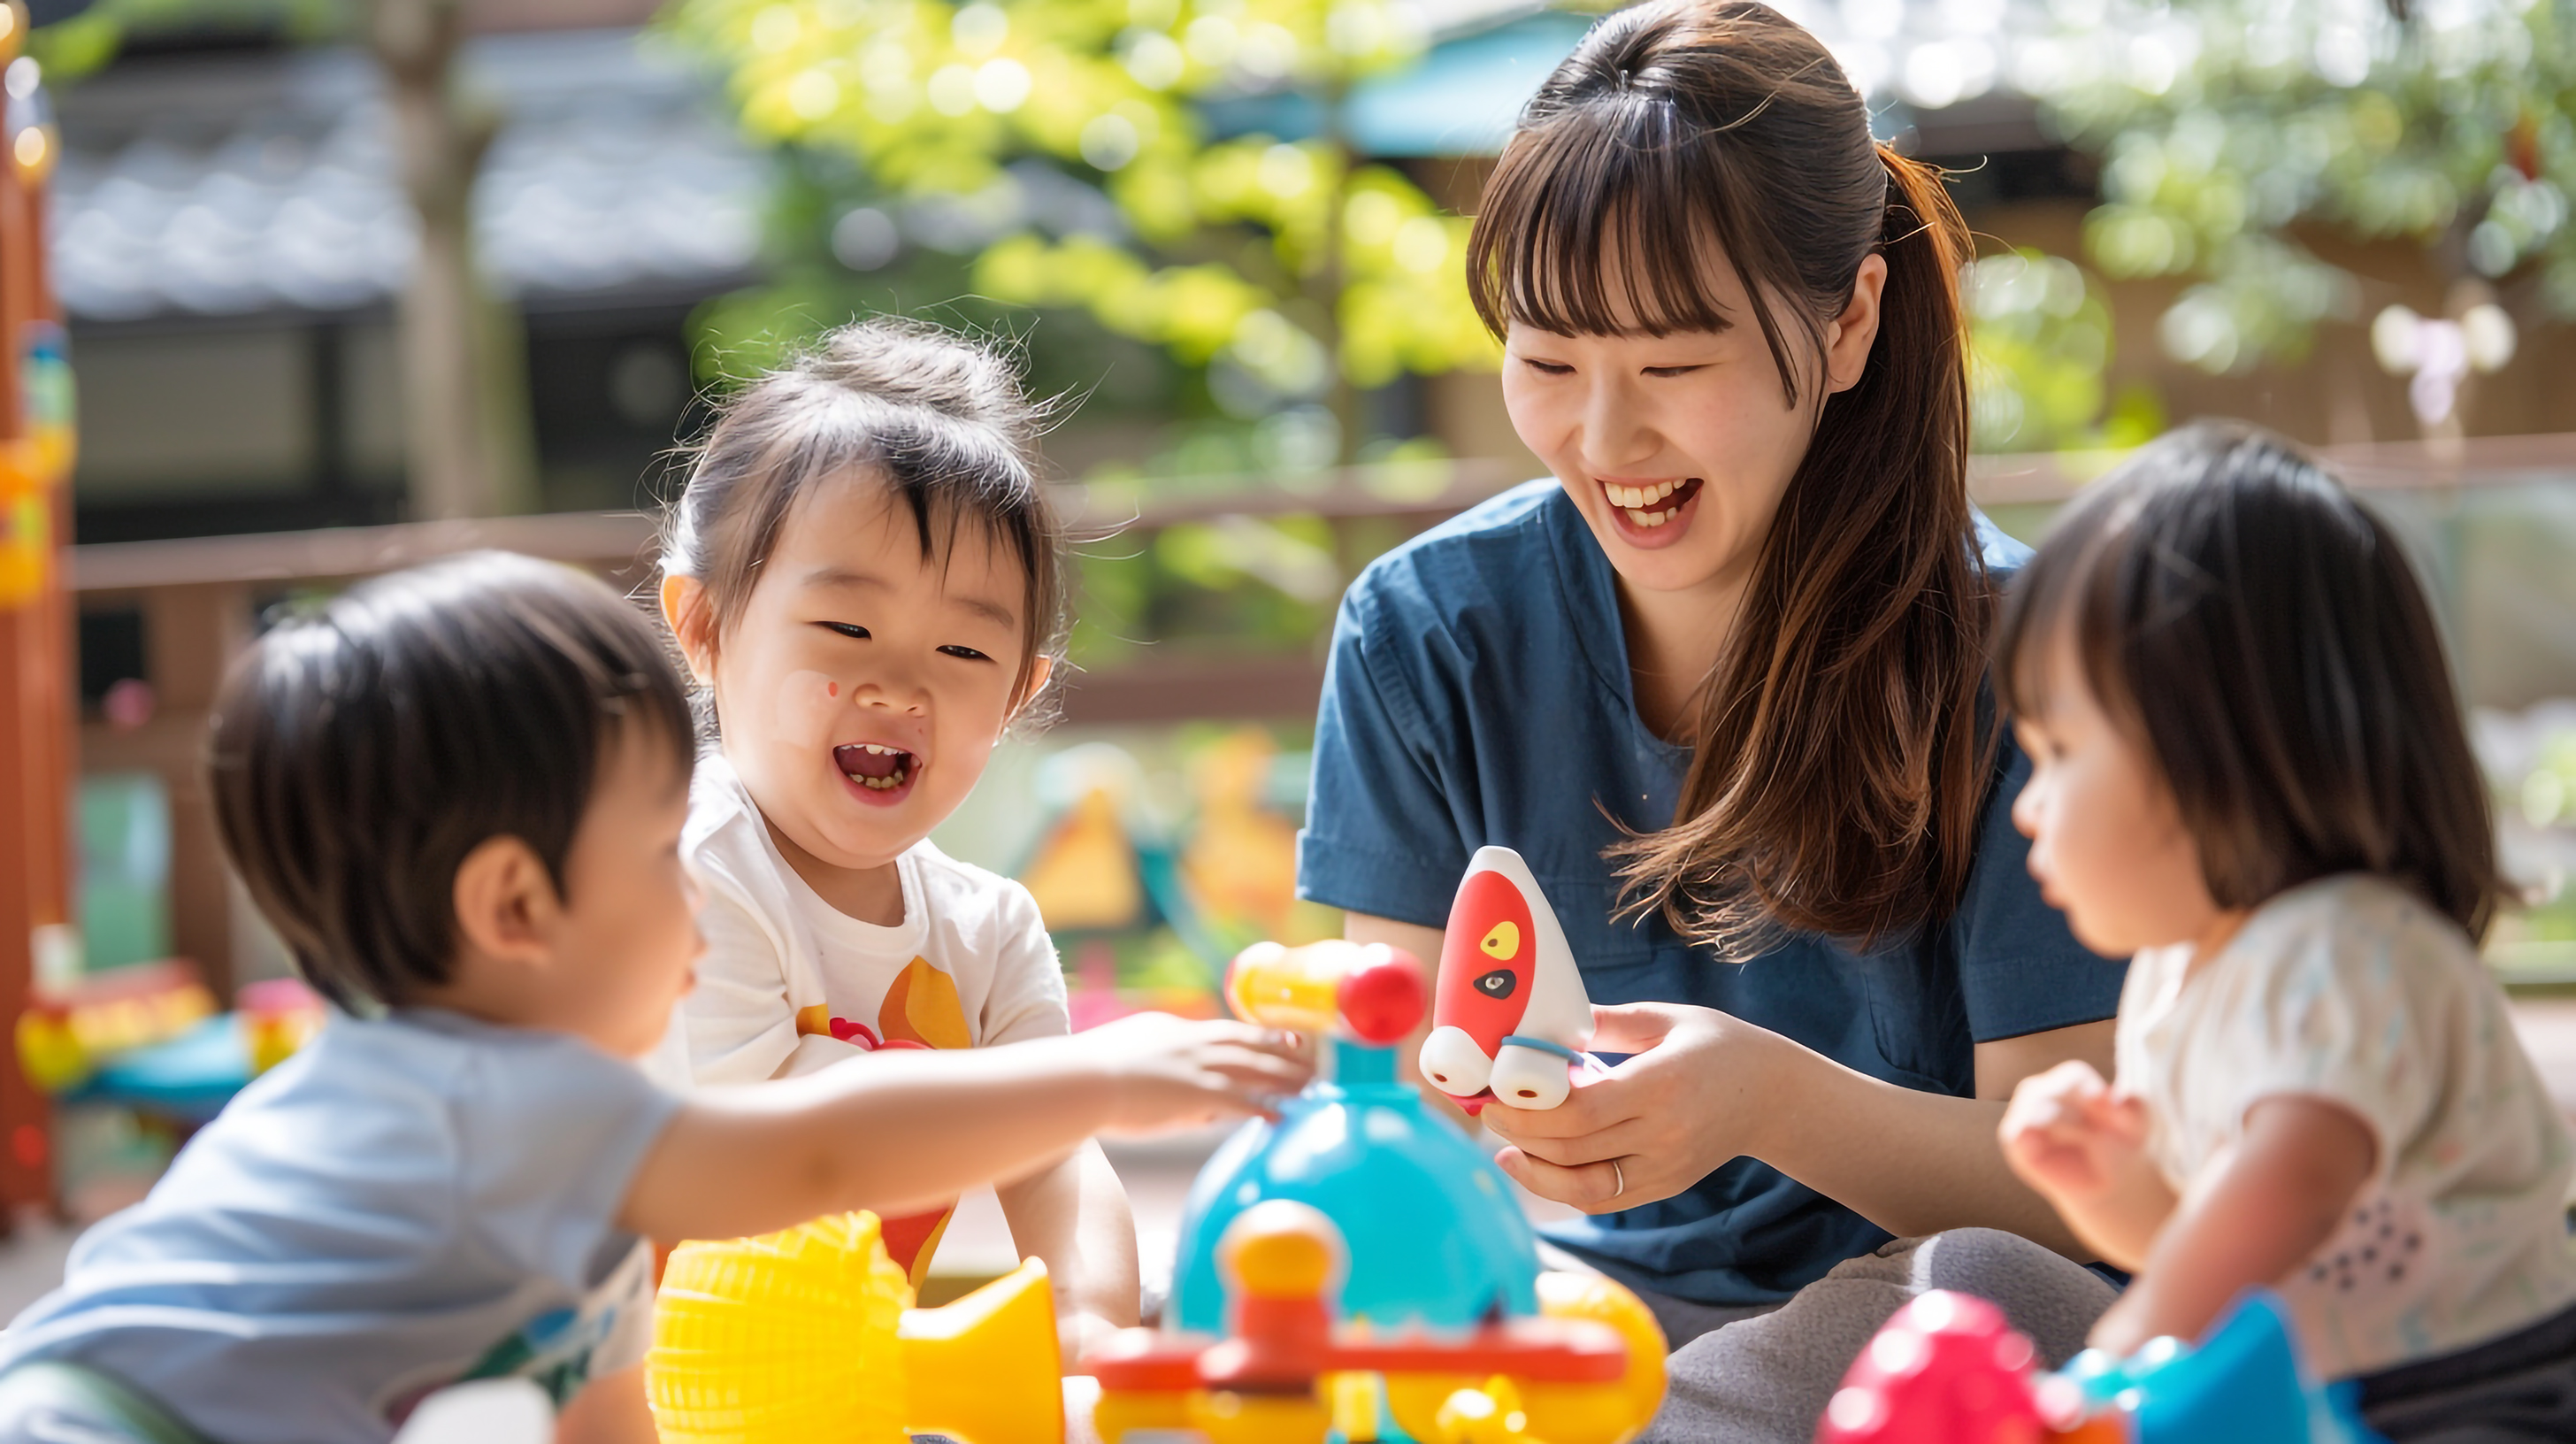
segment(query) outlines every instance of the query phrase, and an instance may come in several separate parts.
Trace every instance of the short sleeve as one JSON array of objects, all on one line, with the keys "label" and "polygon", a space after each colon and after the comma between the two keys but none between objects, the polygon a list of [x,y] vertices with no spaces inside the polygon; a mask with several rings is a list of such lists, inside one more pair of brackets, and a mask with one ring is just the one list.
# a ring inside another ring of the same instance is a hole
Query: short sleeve
[{"label": "short sleeve", "polygon": [[2232,1138],[2253,1106],[2266,1098],[2303,1095],[2338,1104],[2360,1117],[2376,1136],[2376,1177],[2383,1182],[2434,1107],[2447,1075],[2427,1044],[2447,1020],[2410,1015],[2429,1002],[2438,1011],[2441,999],[2411,998],[2403,980],[2413,969],[2397,954],[2413,940],[2405,930],[2379,930],[2331,905],[2310,905],[2254,945],[2228,950],[2225,1007],[2211,1016],[2227,1018],[2227,1038],[2217,1050],[2195,1050],[2203,1066],[2233,1078],[2225,1090],[2227,1115],[2200,1120],[2223,1136]]},{"label": "short sleeve", "polygon": [[1066,989],[1060,960],[1033,896],[1018,882],[999,880],[994,890],[996,944],[993,979],[978,1032],[981,1045],[987,1046],[1069,1034],[1070,1024]]},{"label": "short sleeve", "polygon": [[703,852],[693,861],[707,893],[698,921],[707,948],[697,964],[695,986],[681,1004],[691,1076],[697,1084],[760,1082],[774,1077],[798,1047],[798,1033],[788,991],[781,939],[754,905],[746,889],[713,857]]},{"label": "short sleeve", "polygon": [[1971,1038],[1981,1043],[2104,1020],[2115,1016],[2127,967],[2090,951],[2074,938],[2063,915],[2043,899],[2027,867],[2029,845],[2012,824],[2009,809],[2030,775],[2030,762],[2008,733],[2000,745],[1993,782],[1981,816],[1979,846],[1965,892],[1950,925]]},{"label": "short sleeve", "polygon": [[1307,827],[1298,836],[1298,893],[1302,898],[1364,914],[1431,927],[1440,927],[1467,857],[1453,811],[1441,747],[1450,730],[1424,713],[1421,692],[1407,684],[1406,663],[1420,657],[1424,639],[1397,637],[1374,593],[1380,575],[1372,572],[1346,595],[1336,623],[1316,725]]},{"label": "short sleeve", "polygon": [[586,1292],[602,1246],[618,1232],[615,1221],[635,1174],[679,1105],[676,1097],[651,1085],[638,1067],[570,1036],[533,1032],[479,1049],[453,1105],[459,1143],[461,1215],[518,1266],[558,1281],[575,1293]]}]

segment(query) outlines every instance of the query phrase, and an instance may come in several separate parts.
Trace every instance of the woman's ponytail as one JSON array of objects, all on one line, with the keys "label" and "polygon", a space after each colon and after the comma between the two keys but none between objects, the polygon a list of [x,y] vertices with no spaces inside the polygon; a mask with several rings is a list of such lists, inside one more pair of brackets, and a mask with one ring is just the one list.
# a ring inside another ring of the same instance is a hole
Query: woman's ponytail
[{"label": "woman's ponytail", "polygon": [[[1784,404],[1814,416],[1812,439],[1771,526],[1727,653],[1696,699],[1692,761],[1671,827],[1633,836],[1611,850],[1636,910],[1659,910],[1692,937],[1741,956],[1772,926],[1868,940],[1903,933],[1948,916],[1965,888],[1990,778],[1994,730],[1978,704],[1994,597],[1973,539],[1965,482],[1969,397],[1957,272],[1971,242],[1937,170],[1875,144],[1864,103],[1822,43],[1768,6],[1745,0],[1659,0],[1605,17],[1538,91],[1490,178],[1468,251],[1470,292],[1490,326],[1522,323],[1565,334],[1718,329],[1741,320],[1718,292],[1712,249],[1731,266],[1779,369]],[[1818,399],[1819,357],[1871,254],[1886,263],[1877,334],[1858,380]]]}]

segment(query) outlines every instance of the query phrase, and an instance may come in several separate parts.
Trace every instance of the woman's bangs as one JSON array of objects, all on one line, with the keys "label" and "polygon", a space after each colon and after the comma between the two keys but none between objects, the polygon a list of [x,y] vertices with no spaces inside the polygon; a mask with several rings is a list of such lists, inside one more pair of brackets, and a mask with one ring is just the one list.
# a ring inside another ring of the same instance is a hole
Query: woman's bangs
[{"label": "woman's bangs", "polygon": [[1702,142],[1678,140],[1668,102],[1639,97],[1580,108],[1516,136],[1499,162],[1471,240],[1468,283],[1479,315],[1498,338],[1514,323],[1561,335],[1654,335],[1726,329],[1738,321],[1717,298],[1710,283],[1721,260],[1723,192]]}]

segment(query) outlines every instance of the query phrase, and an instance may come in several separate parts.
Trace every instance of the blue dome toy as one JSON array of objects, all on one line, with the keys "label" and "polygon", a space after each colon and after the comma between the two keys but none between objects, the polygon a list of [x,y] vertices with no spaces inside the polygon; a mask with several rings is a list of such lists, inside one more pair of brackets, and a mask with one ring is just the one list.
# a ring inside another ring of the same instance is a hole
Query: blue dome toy
[{"label": "blue dome toy", "polygon": [[1349,1253],[1340,1306],[1345,1316],[1384,1326],[1465,1327],[1494,1317],[1538,1314],[1536,1239],[1499,1170],[1484,1153],[1397,1077],[1393,1049],[1424,1016],[1427,996],[1420,964],[1392,948],[1333,940],[1291,950],[1268,942],[1244,951],[1229,968],[1227,995],[1238,1017],[1326,1038],[1330,1074],[1284,1104],[1276,1121],[1254,1120],[1232,1136],[1199,1174],[1185,1205],[1168,1325],[1217,1334],[1225,1324],[1225,1299],[1216,1258],[1218,1241],[1239,1214],[1267,1200],[1289,1199],[1322,1210],[1341,1231]]}]

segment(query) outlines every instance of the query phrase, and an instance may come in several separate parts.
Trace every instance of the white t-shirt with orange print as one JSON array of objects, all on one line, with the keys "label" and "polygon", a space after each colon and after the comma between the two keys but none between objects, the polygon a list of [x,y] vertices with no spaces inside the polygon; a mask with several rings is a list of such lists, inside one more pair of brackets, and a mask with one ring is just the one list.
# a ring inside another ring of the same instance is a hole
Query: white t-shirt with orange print
[{"label": "white t-shirt with orange print", "polygon": [[[972,1048],[1067,1033],[1070,1027],[1062,971],[1033,896],[1020,884],[949,857],[925,840],[897,858],[905,915],[890,927],[855,919],[830,906],[788,865],[738,776],[720,754],[710,752],[698,761],[681,848],[707,890],[700,922],[707,944],[695,982],[653,1070],[674,1082],[733,1083],[801,1075],[888,1047]],[[950,1210],[885,1223],[888,1249],[919,1283]]]}]

